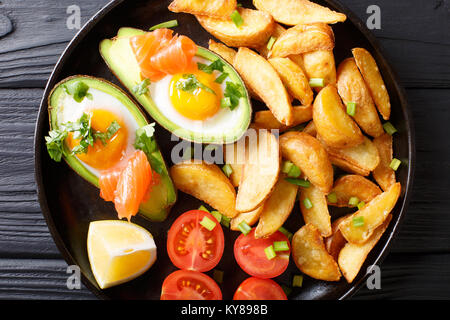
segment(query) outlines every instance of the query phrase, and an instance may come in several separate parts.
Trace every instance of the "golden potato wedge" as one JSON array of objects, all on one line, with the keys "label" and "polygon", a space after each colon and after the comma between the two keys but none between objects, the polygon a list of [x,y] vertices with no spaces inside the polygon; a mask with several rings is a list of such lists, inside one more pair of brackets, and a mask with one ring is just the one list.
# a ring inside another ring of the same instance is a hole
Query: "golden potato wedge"
[{"label": "golden potato wedge", "polygon": [[243,222],[247,223],[249,226],[253,226],[259,220],[264,204],[261,205],[261,206],[249,212],[247,212],[239,213],[236,217],[231,220],[230,225],[231,230],[237,231],[241,230],[239,228],[239,224]]},{"label": "golden potato wedge", "polygon": [[292,241],[292,253],[294,261],[297,266],[302,272],[315,279],[329,281],[340,281],[341,275],[338,265],[331,255],[326,250],[323,239],[318,230],[312,224],[307,224],[298,230],[294,235]]},{"label": "golden potato wedge", "polygon": [[275,24],[273,18],[268,14],[261,11],[243,8],[237,8],[238,11],[244,22],[240,27],[237,27],[232,20],[226,20],[204,16],[196,15],[197,19],[204,29],[227,45],[233,47],[245,47],[258,48],[266,43],[271,35]]},{"label": "golden potato wedge", "polygon": [[352,51],[354,57],[357,65],[362,75],[374,101],[383,119],[388,120],[390,117],[391,109],[391,105],[389,95],[386,87],[375,60],[372,56],[366,49],[360,48],[354,48]]},{"label": "golden potato wedge", "polygon": [[309,85],[309,81],[302,69],[298,65],[288,58],[272,58],[268,60],[278,73],[283,83],[292,97],[299,100],[301,104],[306,106],[311,104],[313,101],[313,92]]},{"label": "golden potato wedge", "polygon": [[291,127],[296,126],[312,119],[312,104],[308,106],[300,106],[292,108],[293,114],[293,121],[290,126],[286,126],[282,124],[275,118],[270,110],[267,110],[255,112],[254,119],[252,124],[254,128],[267,129],[271,130],[273,129],[277,129],[281,132],[285,131]]},{"label": "golden potato wedge", "polygon": [[392,215],[388,215],[388,216],[382,225],[377,228],[369,239],[365,243],[361,244],[348,243],[340,250],[338,258],[338,263],[341,271],[348,283],[351,283],[355,278],[359,272],[362,266],[365,261],[367,256],[373,248],[377,243],[386,230],[392,218]]},{"label": "golden potato wedge", "polygon": [[382,193],[379,187],[371,181],[359,175],[346,175],[336,180],[333,188],[330,193],[336,193],[337,202],[335,203],[328,202],[329,205],[340,207],[351,207],[349,204],[349,200],[353,197],[357,197],[361,201],[368,203],[374,198]]},{"label": "golden potato wedge", "polygon": [[[331,225],[331,218],[329,213],[327,204],[326,195],[318,188],[312,185],[308,188],[300,188],[300,207],[305,223],[313,225],[318,229],[320,233],[323,237],[327,237],[331,236],[332,232]],[[307,202],[307,198],[311,203],[312,207],[308,209],[305,205],[305,199]]]},{"label": "golden potato wedge", "polygon": [[[286,29],[280,25],[276,23],[275,22],[272,32],[271,37],[274,37],[276,40]],[[255,49],[259,52],[259,54],[262,56],[267,59],[270,52],[270,50],[268,47],[268,43],[269,42],[265,43],[261,46]]]},{"label": "golden potato wedge", "polygon": [[242,77],[247,87],[253,90],[264,102],[272,112],[276,119],[281,123],[288,126],[293,123],[293,114],[292,107],[289,96],[277,72],[268,61],[253,51],[247,48],[240,48],[236,56],[235,57],[233,65]]},{"label": "golden potato wedge", "polygon": [[286,181],[284,175],[281,175],[271,195],[265,202],[262,211],[260,215],[259,222],[255,230],[255,238],[264,238],[276,232],[282,226],[289,216],[294,206],[298,190],[298,186],[292,184]]},{"label": "golden potato wedge", "polygon": [[[313,78],[317,78],[324,79],[324,85],[332,84],[336,84],[336,71],[335,60],[334,55],[332,50],[319,50],[311,52],[305,53],[302,56],[302,65],[305,72],[309,79]],[[322,88],[316,86],[315,90],[319,92]]]},{"label": "golden potato wedge", "polygon": [[230,19],[231,14],[236,8],[237,4],[237,0],[210,0],[206,1],[190,0],[173,0],[170,4],[168,8],[170,11],[178,13],[182,12],[197,15],[203,15],[217,18],[226,19]]},{"label": "golden potato wedge", "polygon": [[392,136],[386,133],[381,136],[374,139],[373,142],[377,149],[380,156],[380,160],[379,164],[373,171],[373,176],[376,181],[385,192],[388,189],[396,182],[396,178],[395,171],[390,167],[393,157]]},{"label": "golden potato wedge", "polygon": [[[364,142],[363,143],[353,147],[342,149],[337,149],[329,147],[325,144],[323,145],[328,153],[331,163],[348,172],[358,174],[364,176],[368,176],[372,170],[373,170],[378,166],[380,159],[377,149],[370,139],[364,136]],[[316,137],[322,142],[321,136]]]},{"label": "golden potato wedge", "polygon": [[311,24],[302,24],[288,29],[280,35],[275,42],[269,55],[269,57],[286,57],[290,55],[300,54],[320,50],[332,50],[334,47],[334,35],[331,27],[323,23],[315,23]]},{"label": "golden potato wedge", "polygon": [[337,88],[345,106],[348,102],[352,102],[356,103],[356,111],[353,117],[364,132],[373,137],[377,137],[383,134],[384,132],[380,119],[372,98],[359,71],[354,58],[348,58],[339,65],[337,73]]},{"label": "golden potato wedge", "polygon": [[[389,189],[378,196],[371,201],[362,208],[343,221],[339,227],[343,235],[348,242],[359,244],[366,242],[371,236],[376,229],[378,227],[383,224],[389,214],[394,207],[401,193],[401,186],[399,182],[390,187]],[[358,225],[356,221],[361,223],[363,225]]]},{"label": "golden potato wedge", "polygon": [[277,138],[267,130],[258,130],[258,141],[249,141],[248,148],[248,159],[244,165],[241,179],[236,200],[236,210],[239,212],[248,212],[254,210],[264,202],[270,195],[278,179],[280,168],[280,161],[279,144]]},{"label": "golden potato wedge", "polygon": [[231,166],[232,172],[229,178],[234,187],[238,187],[242,176],[242,170],[247,158],[246,149],[247,144],[246,138],[246,134],[245,136],[233,144],[229,144],[224,146],[224,159],[225,163]]},{"label": "golden potato wedge", "polygon": [[346,15],[344,14],[333,11],[326,7],[321,6],[317,4],[307,0],[253,0],[254,6],[258,9],[267,12],[273,16],[276,21],[286,25],[294,26],[294,25],[320,22],[328,24],[333,24],[338,22],[342,22],[346,20]]},{"label": "golden potato wedge", "polygon": [[364,142],[364,137],[361,131],[357,125],[353,120],[346,112],[337,91],[336,87],[333,85],[328,85],[319,92],[314,102],[313,109],[313,118],[318,134],[327,146],[334,148],[341,149],[356,146]]},{"label": "golden potato wedge", "polygon": [[310,121],[303,130],[302,132],[303,132],[312,136],[312,137],[316,137],[317,135],[317,131],[315,125],[313,121]]},{"label": "golden potato wedge", "polygon": [[331,227],[332,231],[332,235],[329,237],[325,239],[325,245],[329,254],[337,261],[340,252],[347,242],[346,240],[343,236],[339,229],[339,227],[340,223],[348,216],[344,216],[337,219],[332,223]]},{"label": "golden potato wedge", "polygon": [[232,218],[236,216],[237,212],[235,208],[236,200],[236,193],[234,188],[229,180],[218,166],[212,164],[208,164],[204,162],[198,163],[189,161],[187,162],[182,162],[173,166],[170,170],[171,177],[177,189],[193,196],[198,199],[203,201],[226,216]]},{"label": "golden potato wedge", "polygon": [[280,138],[280,147],[282,155],[285,159],[292,161],[295,165],[299,167],[308,180],[314,185],[320,189],[323,193],[328,194],[332,187],[333,183],[333,169],[326,151],[320,142],[313,137],[305,133],[292,131],[283,134]]},{"label": "golden potato wedge", "polygon": [[219,55],[229,63],[233,65],[234,58],[237,52],[233,49],[228,47],[225,45],[221,43],[216,42],[210,38],[209,43],[209,49]]}]

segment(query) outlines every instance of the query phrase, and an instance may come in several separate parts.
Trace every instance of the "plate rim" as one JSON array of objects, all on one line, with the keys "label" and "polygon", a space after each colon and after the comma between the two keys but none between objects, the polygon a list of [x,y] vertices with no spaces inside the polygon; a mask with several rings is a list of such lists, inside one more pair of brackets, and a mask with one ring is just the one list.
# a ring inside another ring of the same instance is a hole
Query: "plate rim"
[{"label": "plate rim", "polygon": [[[43,181],[41,161],[43,138],[42,128],[45,124],[47,109],[47,98],[67,58],[101,19],[117,6],[126,0],[111,0],[92,16],[74,36],[62,52],[51,73],[44,89],[38,112],[34,133],[34,177],[36,185],[38,201],[50,233],[60,253],[68,265],[76,265],[75,260],[68,250],[57,229],[49,209]],[[409,161],[406,182],[404,189],[404,197],[394,224],[389,227],[392,229],[372,264],[379,264],[383,262],[390,250],[394,239],[397,235],[407,211],[412,192],[416,160],[415,131],[412,115],[405,90],[400,84],[399,78],[386,55],[384,49],[375,36],[366,26],[360,18],[351,10],[336,0],[322,0],[335,9],[346,14],[348,19],[363,35],[376,52],[378,56],[382,57],[386,72],[392,80],[399,97],[400,105],[404,117],[408,146],[408,157]],[[336,299],[341,300],[347,299],[354,295],[361,287],[370,274],[366,273],[348,289]],[[99,299],[112,299],[104,291],[100,290],[89,281],[81,269],[81,282]]]}]

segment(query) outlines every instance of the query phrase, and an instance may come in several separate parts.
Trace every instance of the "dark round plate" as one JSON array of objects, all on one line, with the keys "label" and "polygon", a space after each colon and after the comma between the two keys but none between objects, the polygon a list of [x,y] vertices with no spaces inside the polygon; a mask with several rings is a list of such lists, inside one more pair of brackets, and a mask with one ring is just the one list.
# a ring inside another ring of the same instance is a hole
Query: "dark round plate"
[{"label": "dark round plate", "polygon": [[[133,221],[145,227],[154,235],[159,250],[157,263],[142,276],[128,283],[105,290],[99,290],[91,271],[86,250],[86,239],[89,222],[97,220],[117,218],[113,206],[99,199],[99,191],[81,178],[64,163],[57,164],[49,158],[43,138],[49,131],[47,108],[48,94],[55,84],[66,77],[77,74],[84,74],[104,78],[120,85],[99,55],[98,47],[101,39],[114,37],[118,29],[123,26],[147,29],[154,24],[177,18],[180,24],[176,32],[189,36],[198,44],[206,47],[211,36],[201,27],[193,16],[186,14],[173,14],[166,9],[170,1],[135,0],[131,1],[117,0],[111,2],[92,18],[70,43],[57,64],[48,82],[41,104],[35,132],[35,173],[40,204],[51,233],[60,251],[68,264],[80,266],[84,284],[99,297],[117,299],[159,299],[162,282],[166,276],[175,270],[168,257],[165,248],[167,230],[178,215],[187,210],[196,208],[201,204],[198,200],[179,192],[179,199],[167,220],[162,223],[152,223],[138,216]],[[348,15],[348,21],[333,26],[336,38],[335,56],[337,64],[351,55],[351,47],[366,47],[374,56],[378,63],[390,94],[392,105],[391,121],[399,131],[394,138],[395,156],[407,164],[400,167],[397,176],[403,187],[402,195],[393,212],[393,220],[383,237],[371,253],[354,282],[349,285],[344,279],[337,283],[323,282],[305,276],[303,287],[292,292],[289,298],[296,299],[343,299],[353,294],[364,281],[367,266],[381,263],[405,213],[412,186],[414,166],[414,135],[412,122],[404,92],[400,86],[397,78],[383,55],[379,45],[374,37],[354,14],[336,1],[316,1]],[[238,285],[248,277],[235,262],[232,250],[234,241],[239,233],[225,230],[226,246],[223,258],[217,268],[224,271],[226,280],[222,287],[224,299],[231,299]],[[170,133],[158,126],[157,139],[167,162],[171,151]],[[288,228],[295,232],[303,223],[297,204],[287,223]],[[293,275],[301,273],[292,262],[284,274],[275,280],[279,283],[289,285]],[[245,7],[252,7],[249,1],[242,1]]]}]

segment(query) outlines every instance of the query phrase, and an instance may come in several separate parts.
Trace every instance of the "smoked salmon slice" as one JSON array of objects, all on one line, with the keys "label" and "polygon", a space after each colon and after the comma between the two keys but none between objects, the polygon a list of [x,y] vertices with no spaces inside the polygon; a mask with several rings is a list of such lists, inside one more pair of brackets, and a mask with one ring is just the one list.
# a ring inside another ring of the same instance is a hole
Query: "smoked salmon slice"
[{"label": "smoked salmon slice", "polygon": [[140,67],[143,78],[147,78],[152,81],[156,81],[160,80],[168,74],[175,74],[184,72],[190,70],[195,66],[192,60],[197,51],[197,46],[191,39],[185,36],[174,35],[172,30],[162,28],[142,35],[134,36],[130,38],[130,43],[138,63]]}]

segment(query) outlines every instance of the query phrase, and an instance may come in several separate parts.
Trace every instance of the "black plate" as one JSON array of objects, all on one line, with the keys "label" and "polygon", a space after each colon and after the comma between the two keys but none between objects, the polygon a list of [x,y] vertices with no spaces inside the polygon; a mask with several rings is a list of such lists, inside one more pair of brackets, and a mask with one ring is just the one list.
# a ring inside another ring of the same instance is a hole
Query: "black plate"
[{"label": "black plate", "polygon": [[[130,1],[118,0],[111,2],[92,18],[76,36],[66,49],[55,68],[48,82],[41,104],[35,132],[35,173],[40,204],[51,233],[61,253],[69,265],[77,264],[81,268],[84,284],[99,297],[117,299],[159,299],[162,280],[175,269],[168,258],[165,248],[166,232],[173,221],[181,212],[199,207],[200,201],[180,192],[179,199],[165,223],[152,223],[138,216],[134,221],[148,229],[155,237],[158,248],[158,259],[155,265],[144,275],[128,283],[102,291],[98,287],[91,272],[86,250],[86,239],[89,222],[96,220],[117,218],[113,206],[99,199],[99,191],[81,178],[64,163],[58,164],[49,159],[43,138],[49,131],[47,108],[48,94],[55,84],[66,77],[77,74],[84,74],[104,78],[120,85],[104,63],[98,52],[99,41],[115,36],[119,28],[125,26],[146,29],[155,24],[177,18],[180,24],[176,32],[189,36],[198,44],[207,47],[207,42],[211,37],[197,22],[193,16],[186,14],[175,14],[168,11],[167,7],[170,1],[136,0]],[[403,187],[402,195],[393,212],[393,220],[384,236],[369,256],[360,273],[352,284],[347,284],[344,279],[337,283],[324,282],[305,277],[303,288],[294,290],[289,297],[293,299],[342,299],[351,296],[365,280],[364,272],[368,265],[381,263],[405,213],[412,185],[415,158],[413,125],[404,92],[400,86],[397,77],[383,55],[379,45],[374,37],[354,14],[336,1],[316,1],[348,15],[348,21],[333,26],[336,38],[335,58],[337,64],[351,55],[351,47],[366,47],[375,57],[383,75],[391,98],[392,106],[391,121],[399,131],[395,136],[394,143],[395,156],[407,164],[400,167],[397,176]],[[227,281],[222,286],[224,299],[230,299],[240,282],[248,277],[235,262],[232,250],[234,241],[239,233],[225,230],[226,246],[224,255],[217,269],[224,270]],[[157,138],[166,160],[170,160],[170,133],[158,126]],[[303,223],[299,209],[297,204],[287,223],[291,231],[297,230]],[[300,273],[292,262],[284,274],[275,280],[283,284],[289,285],[292,275]],[[245,7],[251,7],[250,1],[242,1]]]}]

